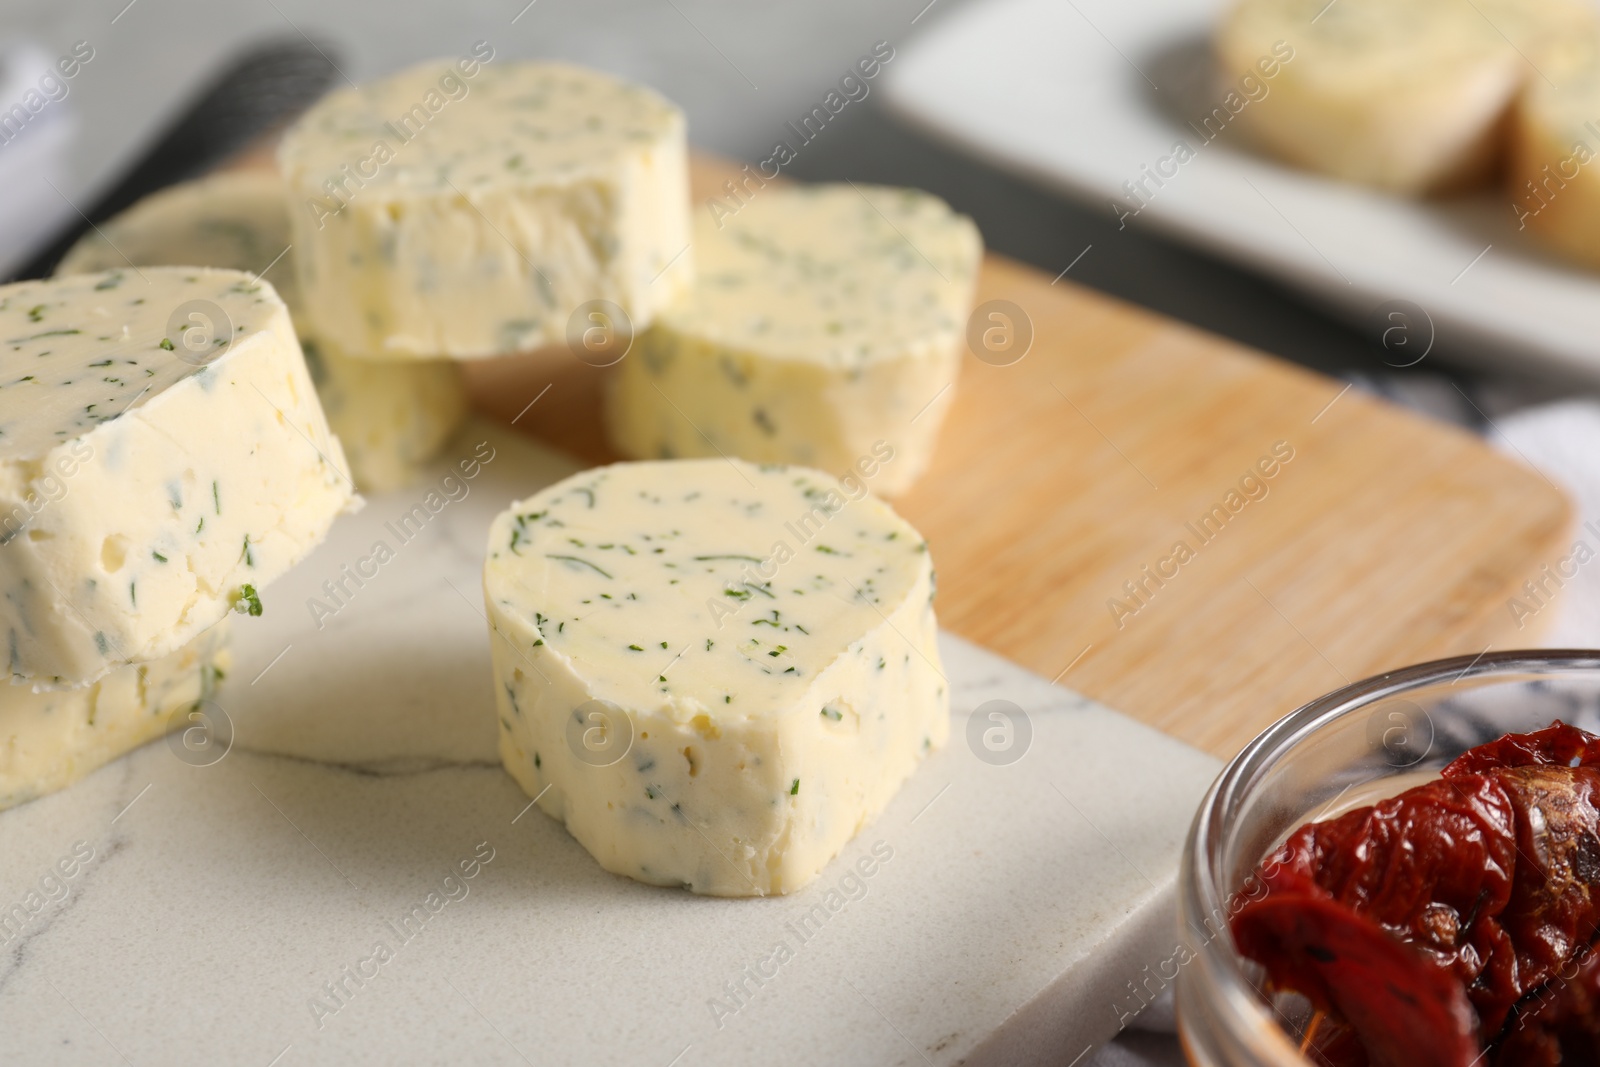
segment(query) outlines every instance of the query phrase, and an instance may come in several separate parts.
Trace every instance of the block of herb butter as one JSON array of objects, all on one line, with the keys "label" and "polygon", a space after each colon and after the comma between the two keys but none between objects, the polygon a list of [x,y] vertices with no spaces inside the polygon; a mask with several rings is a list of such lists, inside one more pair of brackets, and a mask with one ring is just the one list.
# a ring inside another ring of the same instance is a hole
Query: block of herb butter
[{"label": "block of herb butter", "polygon": [[1464,187],[1489,176],[1502,156],[1508,112],[1523,85],[1539,80],[1545,52],[1574,30],[1593,22],[1594,12],[1581,0],[1339,0],[1240,0],[1225,18],[1216,40],[1222,68],[1236,104],[1219,99],[1219,118],[1207,126],[1219,132],[1235,115],[1257,141],[1285,160],[1338,178],[1406,193],[1425,193]]},{"label": "block of herb butter", "polygon": [[666,309],[620,364],[609,385],[605,418],[611,440],[621,453],[635,459],[730,455],[757,462],[801,464],[843,474],[865,457],[891,455],[873,481],[873,491],[890,495],[907,489],[924,468],[952,397],[982,246],[976,226],[936,197],[915,190],[842,184],[761,189],[733,215],[698,215],[694,231],[699,277],[684,301]]},{"label": "block of herb butter", "polygon": [[436,455],[465,417],[466,397],[458,366],[447,360],[367,361],[347,356],[335,346],[310,339],[296,279],[283,186],[275,173],[237,170],[174,186],[148,197],[84,237],[63,259],[57,274],[88,272],[137,265],[195,265],[254,271],[272,283],[289,308],[329,424],[342,443],[357,489],[374,492],[400,487],[412,480],[421,465]]},{"label": "block of herb butter", "polygon": [[877,498],[815,470],[714,459],[617,464],[577,474],[509,508],[491,526],[484,576],[499,715],[501,757],[510,774],[608,870],[640,881],[721,896],[782,895],[807,883],[881,810],[926,754],[944,744],[948,734],[948,691],[939,664],[933,607],[934,574],[926,544],[914,529]]},{"label": "block of herb butter", "polygon": [[260,612],[259,591],[300,560],[355,501],[338,440],[329,432],[286,309],[271,285],[241,271],[147,266],[0,286],[0,631],[10,675],[37,685],[87,685],[122,664],[148,661],[173,653],[236,608]]},{"label": "block of herb butter", "polygon": [[685,122],[681,111],[655,93],[596,72],[557,63],[498,63],[465,59],[424,63],[371,84],[335,92],[308,111],[283,139],[278,160],[286,179],[302,290],[315,335],[358,356],[474,358],[523,350],[563,340],[576,310],[590,300],[609,300],[640,328],[683,290],[691,274]]},{"label": "block of herb butter", "polygon": [[25,685],[0,685],[0,811],[63,788],[167,731],[192,725],[184,712],[201,711],[231,666],[228,618],[177,650],[147,663],[123,665],[85,688],[35,690]]}]

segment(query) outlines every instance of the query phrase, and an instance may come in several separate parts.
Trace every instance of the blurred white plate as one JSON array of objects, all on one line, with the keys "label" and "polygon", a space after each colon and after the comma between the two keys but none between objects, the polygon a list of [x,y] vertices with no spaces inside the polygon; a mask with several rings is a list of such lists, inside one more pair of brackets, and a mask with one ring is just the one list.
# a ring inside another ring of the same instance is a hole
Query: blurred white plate
[{"label": "blurred white plate", "polygon": [[[1198,150],[1127,225],[1147,225],[1292,286],[1378,335],[1390,301],[1410,301],[1425,311],[1435,331],[1435,354],[1485,366],[1600,379],[1600,345],[1595,328],[1600,305],[1600,276],[1567,266],[1519,233],[1509,194],[1494,189],[1445,202],[1416,202],[1328,180],[1252,154],[1237,128],[1206,145],[1184,119],[1222,102],[1208,59],[1208,39],[1223,0],[996,0],[964,7],[933,25],[886,70],[885,95],[895,112],[941,140],[1102,208],[1111,219],[1110,201],[1183,140]],[[1429,341],[1427,324],[1418,318],[1416,333],[1392,361],[1401,363]]]},{"label": "blurred white plate", "polygon": [[[72,84],[57,78],[47,86],[62,96],[46,101],[40,82],[56,74],[53,57],[35,43],[0,39],[0,147],[0,260],[0,280],[22,266],[74,213],[74,209],[57,189],[69,189],[68,154],[77,130]],[[38,110],[29,113],[25,105],[31,101]]]}]

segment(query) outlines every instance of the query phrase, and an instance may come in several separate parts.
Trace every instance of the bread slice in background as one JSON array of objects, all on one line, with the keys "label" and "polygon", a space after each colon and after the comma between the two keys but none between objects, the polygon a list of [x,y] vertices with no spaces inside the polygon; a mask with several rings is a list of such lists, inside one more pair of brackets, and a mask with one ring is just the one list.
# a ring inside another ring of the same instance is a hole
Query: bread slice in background
[{"label": "bread slice in background", "polygon": [[1219,27],[1216,45],[1225,78],[1240,78],[1281,41],[1294,51],[1269,84],[1269,92],[1243,112],[1240,121],[1260,147],[1293,164],[1340,179],[1407,194],[1439,193],[1483,183],[1495,172],[1503,156],[1512,108],[1524,84],[1537,72],[1552,44],[1595,22],[1594,8],[1578,0],[1287,0],[1239,0]]},{"label": "bread slice in background", "polygon": [[1555,251],[1579,263],[1600,269],[1600,30],[1568,41],[1544,68],[1542,76],[1529,81],[1519,101],[1512,132],[1507,179],[1512,209],[1522,226]]}]

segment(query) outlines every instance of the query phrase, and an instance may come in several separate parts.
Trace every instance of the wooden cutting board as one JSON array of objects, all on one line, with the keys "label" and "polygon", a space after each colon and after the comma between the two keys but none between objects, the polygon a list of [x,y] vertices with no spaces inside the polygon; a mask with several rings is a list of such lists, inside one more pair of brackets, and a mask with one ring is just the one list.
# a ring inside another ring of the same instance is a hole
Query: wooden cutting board
[{"label": "wooden cutting board", "polygon": [[[933,464],[897,508],[928,537],[938,569],[940,622],[956,633],[1221,757],[1231,756],[1265,726],[1304,702],[1348,681],[1419,660],[1529,644],[1539,617],[1519,632],[1506,601],[1523,582],[1564,554],[1573,514],[1565,496],[1540,475],[1495,453],[1471,434],[1420,418],[1315,374],[992,254],[980,274],[977,301],[1009,300],[1031,320],[1035,338],[1024,359],[1003,367],[967,355]],[[467,364],[476,404],[536,437],[597,464],[618,458],[603,441],[598,411],[604,372],[553,348],[533,355]],[[723,163],[700,159],[693,174],[697,206],[733,172]]]}]

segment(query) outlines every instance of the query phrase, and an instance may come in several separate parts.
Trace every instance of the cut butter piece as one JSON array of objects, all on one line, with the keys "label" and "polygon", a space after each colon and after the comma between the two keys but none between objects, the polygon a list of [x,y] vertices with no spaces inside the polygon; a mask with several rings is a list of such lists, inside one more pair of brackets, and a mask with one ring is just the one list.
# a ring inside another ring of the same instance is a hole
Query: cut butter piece
[{"label": "cut butter piece", "polygon": [[[0,686],[0,811],[63,788],[152,739],[173,730],[209,722],[204,707],[231,666],[228,619],[223,621],[176,651],[151,662],[120,667],[90,686],[75,689],[34,691],[25,685]],[[204,762],[207,745],[224,743],[219,734],[208,731],[185,749]],[[202,716],[192,722],[183,714],[191,710]]]},{"label": "cut butter piece", "polygon": [[606,423],[613,446],[635,459],[731,455],[757,462],[798,464],[844,474],[872,455],[884,461],[871,483],[872,491],[891,495],[907,489],[925,468],[954,391],[982,246],[976,226],[936,197],[916,190],[843,184],[761,189],[732,216],[697,215],[694,237],[699,276],[685,300],[665,310],[621,361],[607,392]]},{"label": "cut butter piece", "polygon": [[468,405],[465,384],[459,367],[449,360],[384,362],[349,357],[335,347],[307,337],[301,341],[306,360],[329,424],[343,444],[357,489],[368,493],[400,489],[418,479],[427,464],[438,456],[467,417]]},{"label": "cut butter piece", "polygon": [[1223,76],[1233,88],[1250,75],[1265,93],[1241,106],[1239,122],[1263,146],[1288,161],[1337,178],[1405,193],[1425,193],[1467,186],[1488,176],[1503,154],[1507,112],[1523,84],[1540,77],[1539,67],[1563,36],[1593,20],[1593,12],[1579,0],[1343,0],[1242,0],[1226,15],[1216,38]]},{"label": "cut butter piece", "polygon": [[366,361],[347,356],[336,347],[310,338],[296,279],[283,184],[275,174],[262,171],[227,172],[173,187],[146,198],[84,238],[68,252],[57,270],[58,274],[89,272],[136,265],[197,265],[255,271],[272,283],[290,310],[329,424],[342,442],[357,489],[374,492],[398,488],[413,480],[420,466],[436,456],[466,416],[466,392],[458,366],[447,360]]},{"label": "cut butter piece", "polygon": [[303,558],[325,535],[336,516],[355,505],[340,445],[328,430],[285,307],[269,284],[243,272],[202,268],[145,267],[0,286],[0,581],[0,631],[11,676],[40,685],[82,685],[125,663],[150,661],[172,653],[236,608],[257,610],[259,591]]},{"label": "cut butter piece", "polygon": [[1551,73],[1551,80],[1531,81],[1520,102],[1508,170],[1513,207],[1519,223],[1560,254],[1589,267],[1600,268],[1600,60],[1600,33],[1573,41],[1573,49]]},{"label": "cut butter piece", "polygon": [[278,155],[288,185],[297,265],[314,333],[358,356],[482,358],[564,340],[570,320],[586,301],[610,301],[639,329],[683,290],[691,275],[686,137],[683,114],[650,90],[583,68],[553,63],[428,62],[368,85],[332,93],[288,131]]},{"label": "cut butter piece", "polygon": [[503,761],[511,775],[608,870],[640,881],[722,896],[785,894],[807,883],[885,805],[926,754],[944,744],[948,734],[948,695],[937,657],[931,561],[923,538],[881,501],[817,471],[715,459],[617,464],[573,476],[505,511],[491,527],[485,573]]}]

